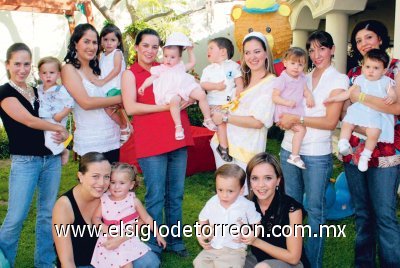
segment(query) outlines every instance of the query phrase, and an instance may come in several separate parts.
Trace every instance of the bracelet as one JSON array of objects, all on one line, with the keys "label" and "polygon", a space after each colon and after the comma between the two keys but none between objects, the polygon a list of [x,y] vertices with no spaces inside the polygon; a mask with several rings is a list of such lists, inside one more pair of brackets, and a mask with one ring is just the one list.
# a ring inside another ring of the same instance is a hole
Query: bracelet
[{"label": "bracelet", "polygon": [[358,100],[361,104],[362,103],[365,101],[366,95],[366,94],[362,92],[359,94]]},{"label": "bracelet", "polygon": [[304,116],[301,116],[299,120],[301,125],[304,126]]},{"label": "bracelet", "polygon": [[227,113],[228,114],[223,114],[222,118],[222,122],[224,123],[228,123],[229,119],[229,114]]}]

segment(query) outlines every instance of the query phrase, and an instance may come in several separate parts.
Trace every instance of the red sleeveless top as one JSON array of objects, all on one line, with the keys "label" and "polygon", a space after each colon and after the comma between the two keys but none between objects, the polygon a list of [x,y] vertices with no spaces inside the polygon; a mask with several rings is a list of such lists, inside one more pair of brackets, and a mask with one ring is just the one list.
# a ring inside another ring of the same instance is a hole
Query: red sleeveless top
[{"label": "red sleeveless top", "polygon": [[[128,142],[124,144],[123,149],[120,153],[131,155],[136,153],[136,158],[141,158],[159,155],[165,153],[187,146],[191,146],[194,145],[190,130],[190,126],[188,116],[184,109],[181,113],[181,120],[185,135],[185,139],[181,140],[175,140],[175,126],[171,116],[170,111],[159,112],[141,115],[134,115],[131,123],[132,123],[134,130],[133,137],[130,138]],[[136,79],[136,91],[140,87],[147,78],[151,76],[150,72],[141,67],[138,63],[134,63],[130,68]],[[153,86],[149,86],[145,91],[144,95],[137,94],[137,102],[147,104],[155,105],[155,100],[153,92]],[[159,65],[158,63],[154,63],[153,66]]]}]

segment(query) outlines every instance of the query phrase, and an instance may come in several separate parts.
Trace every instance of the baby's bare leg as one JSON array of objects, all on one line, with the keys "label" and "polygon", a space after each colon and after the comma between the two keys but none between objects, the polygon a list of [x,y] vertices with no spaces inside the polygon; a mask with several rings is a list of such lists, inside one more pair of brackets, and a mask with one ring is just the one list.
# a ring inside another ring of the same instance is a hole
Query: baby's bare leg
[{"label": "baby's bare leg", "polygon": [[373,151],[375,148],[380,135],[381,134],[381,130],[376,128],[366,128],[366,133],[367,139],[365,142],[365,148],[371,151]]},{"label": "baby's bare leg", "polygon": [[64,149],[61,154],[61,161],[62,165],[66,165],[68,163],[69,157],[69,151],[68,149]]},{"label": "baby's bare leg", "polygon": [[192,90],[190,94],[190,98],[197,100],[199,102],[199,106],[201,110],[205,120],[211,118],[211,114],[209,105],[207,101],[205,92],[201,88],[197,88],[193,90]]},{"label": "baby's bare leg", "polygon": [[294,131],[294,135],[292,141],[292,155],[299,155],[300,150],[303,139],[306,133],[306,127],[305,127],[301,125],[296,125],[291,129]]},{"label": "baby's bare leg", "polygon": [[352,133],[355,127],[355,125],[345,122],[343,122],[341,127],[340,138],[340,139],[344,139],[348,141],[350,140],[351,136]]},{"label": "baby's bare leg", "polygon": [[181,97],[177,95],[177,96],[172,97],[170,101],[170,110],[171,116],[174,122],[175,126],[177,126],[182,125],[181,120],[180,111],[180,107]]},{"label": "baby's bare leg", "polygon": [[218,124],[217,135],[219,142],[220,146],[222,146],[224,148],[228,148],[227,128],[226,123],[223,123],[219,125]]}]

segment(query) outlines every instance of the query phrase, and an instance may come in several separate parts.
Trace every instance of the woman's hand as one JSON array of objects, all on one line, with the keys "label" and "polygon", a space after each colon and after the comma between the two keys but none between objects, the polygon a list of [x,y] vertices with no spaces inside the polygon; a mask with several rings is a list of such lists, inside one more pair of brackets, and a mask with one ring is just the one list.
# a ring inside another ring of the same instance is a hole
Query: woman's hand
[{"label": "woman's hand", "polygon": [[156,239],[157,239],[157,242],[160,247],[161,245],[163,249],[165,249],[167,245],[167,244],[164,238],[160,235],[158,235]]},{"label": "woman's hand", "polygon": [[216,125],[219,125],[223,123],[223,116],[225,115],[218,110],[215,110],[212,115],[211,117],[213,121]]},{"label": "woman's hand", "polygon": [[105,80],[96,78],[94,80],[93,78],[90,82],[95,85],[99,87],[101,87],[105,84]]},{"label": "woman's hand", "polygon": [[277,124],[277,126],[284,130],[291,129],[294,125],[299,123],[299,116],[291,114],[284,114],[280,116],[279,121]]},{"label": "woman's hand", "polygon": [[352,85],[348,90],[350,95],[350,99],[352,103],[354,103],[358,102],[359,98],[359,94],[361,93],[360,86],[356,85]]},{"label": "woman's hand", "polygon": [[56,133],[52,134],[52,138],[55,143],[59,144],[65,141],[69,136],[69,132],[64,127],[60,126],[60,130],[55,132]]}]

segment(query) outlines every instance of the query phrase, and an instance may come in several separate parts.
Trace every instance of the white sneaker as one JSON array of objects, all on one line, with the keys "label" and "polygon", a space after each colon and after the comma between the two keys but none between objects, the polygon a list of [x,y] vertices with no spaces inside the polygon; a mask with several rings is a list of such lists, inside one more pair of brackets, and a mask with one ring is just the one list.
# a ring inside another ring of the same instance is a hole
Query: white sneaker
[{"label": "white sneaker", "polygon": [[368,156],[361,155],[359,161],[358,165],[358,169],[362,172],[364,172],[368,170],[368,163],[370,159]]},{"label": "white sneaker", "polygon": [[350,144],[348,140],[344,139],[340,139],[338,143],[338,146],[339,152],[342,156],[346,156],[352,153],[352,149]]}]

